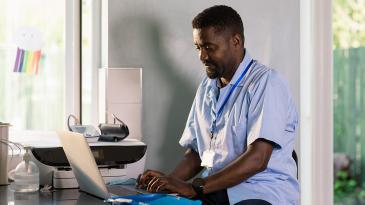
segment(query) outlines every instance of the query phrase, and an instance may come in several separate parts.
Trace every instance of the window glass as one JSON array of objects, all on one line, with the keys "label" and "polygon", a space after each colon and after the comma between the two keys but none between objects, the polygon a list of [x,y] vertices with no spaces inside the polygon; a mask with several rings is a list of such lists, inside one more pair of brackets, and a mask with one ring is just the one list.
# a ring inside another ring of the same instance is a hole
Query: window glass
[{"label": "window glass", "polygon": [[345,205],[365,204],[365,186],[364,182],[365,178],[365,57],[365,12],[364,14],[365,5],[364,1],[354,0],[333,0],[333,68],[334,78],[333,82],[334,90],[334,166],[335,173],[334,188],[334,194],[335,204],[347,204]]},{"label": "window glass", "polygon": [[93,86],[92,85],[93,81],[92,70],[92,62],[91,58],[92,54],[91,50],[92,42],[92,13],[91,6],[92,0],[82,0],[82,74],[81,72],[82,78],[82,120],[83,124],[90,124],[92,116],[92,90]]},{"label": "window glass", "polygon": [[98,68],[100,68],[101,44],[100,32],[101,22],[101,1],[95,0],[82,0],[81,16],[82,26],[81,30],[82,36],[82,49],[81,53],[82,59],[82,67],[81,78],[82,83],[81,116],[81,120],[83,124],[90,124],[96,126],[99,124],[98,115]]},{"label": "window glass", "polygon": [[63,128],[65,118],[64,114],[65,94],[65,79],[65,1],[61,1],[53,0],[49,1],[39,0],[0,0],[0,93],[0,121],[12,123],[12,129],[21,130],[26,130],[30,129],[39,130],[51,130]]}]

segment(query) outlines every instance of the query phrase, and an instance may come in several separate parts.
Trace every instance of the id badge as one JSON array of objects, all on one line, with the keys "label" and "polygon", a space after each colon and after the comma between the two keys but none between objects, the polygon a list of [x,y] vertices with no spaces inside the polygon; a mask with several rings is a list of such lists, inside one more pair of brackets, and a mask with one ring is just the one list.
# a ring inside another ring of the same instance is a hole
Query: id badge
[{"label": "id badge", "polygon": [[207,167],[208,168],[212,168],[213,166],[214,155],[215,155],[214,151],[210,150],[206,150],[203,152],[201,166]]}]

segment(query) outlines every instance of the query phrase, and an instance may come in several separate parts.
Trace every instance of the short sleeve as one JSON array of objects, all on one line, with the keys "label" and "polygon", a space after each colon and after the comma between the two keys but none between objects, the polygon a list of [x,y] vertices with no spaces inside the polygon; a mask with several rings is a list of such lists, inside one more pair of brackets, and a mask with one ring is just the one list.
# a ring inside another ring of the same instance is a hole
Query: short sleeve
[{"label": "short sleeve", "polygon": [[289,142],[292,135],[289,135],[285,132],[294,132],[297,122],[297,117],[295,107],[290,95],[288,87],[281,77],[273,70],[269,70],[266,74],[264,74],[253,88],[250,94],[251,98],[251,101],[249,105],[248,118],[248,125],[247,134],[248,132],[247,143],[250,144],[260,138],[270,141],[276,144],[276,148],[282,148]]},{"label": "short sleeve", "polygon": [[179,143],[182,147],[194,149],[193,150],[198,153],[198,149],[196,135],[196,124],[195,120],[196,110],[195,112],[196,104],[196,99],[194,99],[188,118],[182,136],[179,141]]}]

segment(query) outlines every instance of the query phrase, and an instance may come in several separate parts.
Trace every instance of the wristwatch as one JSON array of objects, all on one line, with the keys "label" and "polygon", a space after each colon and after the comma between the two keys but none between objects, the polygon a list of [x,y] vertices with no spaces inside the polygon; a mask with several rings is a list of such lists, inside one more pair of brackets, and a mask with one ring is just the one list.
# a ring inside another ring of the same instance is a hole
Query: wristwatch
[{"label": "wristwatch", "polygon": [[205,183],[204,179],[200,178],[195,178],[192,183],[192,187],[197,194],[197,197],[201,199],[202,197],[203,199],[204,191],[204,187]]}]

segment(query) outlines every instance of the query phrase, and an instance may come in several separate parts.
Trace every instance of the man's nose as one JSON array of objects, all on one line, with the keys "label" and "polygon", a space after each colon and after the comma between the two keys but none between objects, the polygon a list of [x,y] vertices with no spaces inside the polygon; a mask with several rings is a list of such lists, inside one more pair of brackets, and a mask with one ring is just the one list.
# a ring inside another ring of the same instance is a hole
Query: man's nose
[{"label": "man's nose", "polygon": [[201,61],[203,62],[207,60],[208,60],[209,57],[206,51],[204,50],[206,49],[201,49],[199,55]]}]

